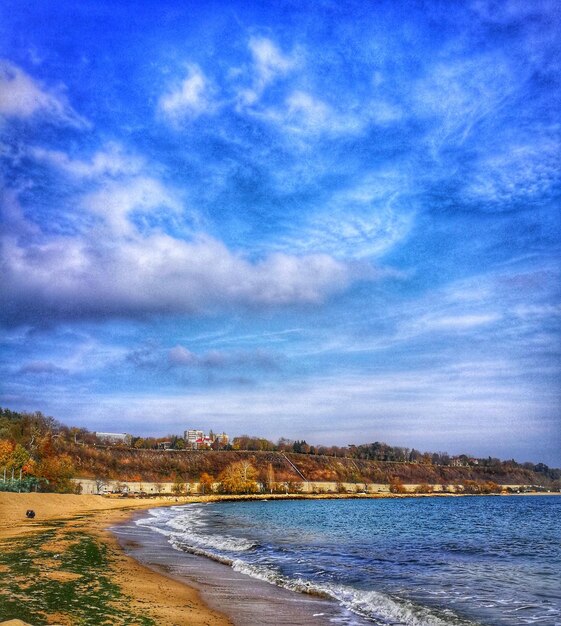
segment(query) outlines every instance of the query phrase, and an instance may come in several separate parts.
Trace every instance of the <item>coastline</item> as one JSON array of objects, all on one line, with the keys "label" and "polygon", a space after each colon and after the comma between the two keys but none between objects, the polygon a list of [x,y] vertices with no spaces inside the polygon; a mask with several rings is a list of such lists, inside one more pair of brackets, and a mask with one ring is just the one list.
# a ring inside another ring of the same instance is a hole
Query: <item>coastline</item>
[{"label": "coastline", "polygon": [[[178,625],[187,623],[199,626],[231,626],[230,620],[220,612],[210,609],[202,600],[198,591],[184,583],[155,572],[126,554],[108,527],[128,519],[134,511],[176,504],[175,498],[161,498],[150,500],[119,500],[94,496],[0,492],[0,543],[2,553],[19,546],[22,540],[35,539],[47,548],[55,544],[58,558],[73,536],[82,539],[86,535],[102,545],[107,561],[103,574],[117,590],[123,611],[130,614],[124,618],[114,617],[113,623],[130,623],[130,615],[137,617],[136,623]],[[72,572],[63,571],[52,558],[41,562],[40,572],[34,571],[34,585],[47,585],[53,581],[68,583],[74,579]],[[62,610],[47,612],[39,609],[35,612],[41,621],[67,626],[76,623],[76,617]],[[32,623],[28,616],[34,611],[20,605],[27,598],[19,596],[18,608],[6,609],[0,619],[5,620],[19,619]],[[36,518],[30,521],[25,515],[27,508],[36,511]],[[0,594],[0,607],[9,600],[6,596]],[[6,565],[1,565],[0,572],[6,572]],[[22,581],[24,589],[27,582]]]},{"label": "coastline", "polygon": [[[56,561],[68,543],[88,537],[102,545],[107,561],[102,573],[120,593],[122,607],[145,621],[133,622],[147,624],[186,624],[217,626],[231,625],[232,621],[222,613],[209,607],[201,597],[201,587],[197,588],[182,580],[144,565],[125,550],[110,527],[125,523],[136,513],[155,508],[194,503],[253,500],[363,499],[458,497],[469,497],[457,494],[386,494],[369,495],[339,494],[247,495],[233,496],[163,497],[146,499],[118,498],[99,496],[0,492],[0,553],[18,548],[24,542],[42,547],[42,543],[57,547],[57,553],[53,558],[41,560],[32,575],[36,585],[72,580],[73,574],[61,570]],[[40,611],[40,618],[43,622],[64,625],[75,623],[72,614],[55,611],[51,614]],[[2,610],[0,620],[24,618],[27,613]],[[504,496],[561,495],[557,493],[505,494]],[[37,516],[32,520],[25,517],[26,509],[33,509]],[[0,597],[0,610],[10,594],[6,590]],[[24,590],[17,601],[25,603],[28,599]],[[10,573],[5,565],[0,564],[0,573]],[[22,575],[19,581],[25,591],[27,582]],[[131,623],[116,618],[111,623]]]}]

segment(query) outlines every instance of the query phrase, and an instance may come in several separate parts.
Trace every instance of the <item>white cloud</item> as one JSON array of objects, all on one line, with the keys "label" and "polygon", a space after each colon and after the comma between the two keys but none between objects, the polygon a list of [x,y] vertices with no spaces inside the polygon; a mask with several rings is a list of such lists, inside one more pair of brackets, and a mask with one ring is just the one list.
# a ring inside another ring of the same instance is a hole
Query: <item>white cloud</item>
[{"label": "white cloud", "polygon": [[278,248],[302,252],[321,251],[338,257],[353,258],[380,257],[405,239],[408,235],[414,221],[414,209],[407,204],[407,181],[404,176],[390,172],[379,172],[367,176],[354,186],[335,193],[329,201],[312,215],[294,223],[284,236],[272,244]]},{"label": "white cloud", "polygon": [[253,57],[255,65],[261,80],[268,82],[272,80],[276,75],[283,74],[293,68],[295,61],[290,57],[283,55],[273,41],[266,38],[252,37],[249,42],[249,47]]},{"label": "white cloud", "polygon": [[157,180],[153,178],[141,176],[129,179],[125,183],[115,182],[109,183],[84,197],[82,204],[87,210],[102,218],[103,222],[109,227],[113,235],[133,235],[136,230],[131,220],[131,214],[155,215],[159,211],[165,210],[166,214],[181,214],[182,206],[178,199]]},{"label": "white cloud", "polygon": [[178,345],[173,348],[169,350],[168,359],[170,364],[176,366],[185,366],[196,365],[198,361],[197,356],[186,348],[180,345]]},{"label": "white cloud", "polygon": [[283,133],[290,133],[292,142],[302,136],[307,140],[315,136],[324,135],[330,136],[359,134],[372,125],[385,126],[401,119],[403,115],[400,109],[382,100],[373,99],[372,101],[364,103],[348,101],[334,104],[327,103],[308,91],[293,89],[279,105],[273,105],[249,108],[245,111],[251,115],[278,126]]},{"label": "white cloud", "polygon": [[322,134],[334,135],[345,134],[352,134],[362,131],[371,120],[370,112],[350,110],[339,111],[311,94],[301,90],[294,90],[286,98],[281,106],[270,106],[253,110],[247,110],[250,114],[277,125],[285,132],[295,135],[303,135],[310,136]]},{"label": "white cloud", "polygon": [[308,94],[301,91],[295,91],[286,99],[286,122],[296,129],[300,128],[312,131],[323,128],[330,117],[332,117],[332,112],[326,104]]},{"label": "white cloud", "polygon": [[49,309],[53,315],[82,316],[140,316],[147,314],[206,312],[230,306],[272,306],[322,302],[325,298],[346,288],[354,277],[350,268],[326,255],[312,255],[300,258],[277,254],[254,264],[228,250],[221,242],[203,236],[192,242],[184,242],[162,234],[155,234],[148,237],[115,241],[106,245],[91,241],[60,237],[22,249],[15,240],[4,239],[5,258],[3,290],[10,294],[10,304],[27,308],[31,302],[34,310]]},{"label": "white cloud", "polygon": [[561,152],[559,143],[549,138],[540,139],[537,135],[531,143],[514,143],[501,147],[496,152],[481,159],[477,166],[474,177],[466,186],[466,193],[478,200],[483,199],[501,206],[508,206],[509,201],[522,199],[527,200],[540,197],[552,189],[561,179],[559,160]]},{"label": "white cloud", "polygon": [[426,332],[431,332],[435,331],[440,332],[458,332],[467,331],[482,326],[491,324],[500,320],[503,317],[497,313],[473,313],[475,314],[434,316],[428,315],[414,321],[408,328],[414,335]]},{"label": "white cloud", "polygon": [[63,93],[45,89],[36,81],[17,66],[5,60],[0,60],[0,115],[24,119],[34,118],[40,114],[53,121],[73,126],[82,127],[89,125],[85,119],[78,115],[68,103]]},{"label": "white cloud", "polygon": [[215,105],[212,101],[213,89],[208,79],[197,65],[190,65],[188,69],[188,76],[159,98],[158,109],[168,121],[175,123],[196,118],[204,114],[212,113],[215,109]]},{"label": "white cloud", "polygon": [[250,88],[240,90],[239,94],[240,98],[244,105],[250,106],[255,104],[262,96],[268,85],[278,78],[285,75],[296,66],[296,60],[294,56],[285,56],[279,49],[274,42],[267,38],[261,37],[252,37],[249,42],[249,47],[253,60],[252,75],[252,84]]},{"label": "white cloud", "polygon": [[550,318],[561,317],[561,304],[539,304],[535,305],[527,304],[523,304],[515,307],[513,313],[518,317],[524,319],[533,320],[541,318]]},{"label": "white cloud", "polygon": [[414,88],[415,110],[418,115],[434,118],[437,123],[429,137],[434,149],[438,150],[440,146],[451,138],[460,145],[470,134],[474,126],[488,116],[497,112],[520,87],[524,77],[515,76],[507,58],[502,56],[488,54],[475,58],[443,61],[430,67],[430,73],[416,84]]},{"label": "white cloud", "polygon": [[93,179],[103,176],[116,177],[135,174],[145,167],[144,161],[140,158],[126,153],[122,147],[115,143],[109,143],[104,149],[95,153],[89,161],[73,159],[65,152],[46,149],[41,147],[33,147],[28,151],[32,157],[70,175],[78,178]]}]

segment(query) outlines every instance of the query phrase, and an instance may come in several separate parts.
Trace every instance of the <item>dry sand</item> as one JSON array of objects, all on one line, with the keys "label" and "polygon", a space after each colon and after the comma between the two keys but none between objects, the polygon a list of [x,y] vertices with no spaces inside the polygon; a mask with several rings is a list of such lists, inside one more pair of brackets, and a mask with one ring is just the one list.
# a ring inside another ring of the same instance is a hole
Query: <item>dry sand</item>
[{"label": "dry sand", "polygon": [[[232,624],[225,616],[208,608],[201,600],[197,591],[184,584],[152,571],[124,554],[107,527],[126,518],[132,511],[177,503],[175,498],[163,498],[143,500],[105,498],[100,496],[49,494],[23,494],[0,492],[0,543],[23,535],[44,530],[43,522],[54,520],[63,520],[65,530],[81,530],[93,535],[108,545],[111,562],[114,567],[111,578],[124,594],[133,598],[133,607],[136,612],[149,616],[158,624],[169,626],[179,625],[208,626],[224,626]],[[35,519],[27,519],[25,514],[28,509],[33,509],[36,514]],[[189,502],[188,498],[181,498],[181,502]],[[52,624],[58,622],[54,615]],[[8,624],[19,624],[12,620]]]}]

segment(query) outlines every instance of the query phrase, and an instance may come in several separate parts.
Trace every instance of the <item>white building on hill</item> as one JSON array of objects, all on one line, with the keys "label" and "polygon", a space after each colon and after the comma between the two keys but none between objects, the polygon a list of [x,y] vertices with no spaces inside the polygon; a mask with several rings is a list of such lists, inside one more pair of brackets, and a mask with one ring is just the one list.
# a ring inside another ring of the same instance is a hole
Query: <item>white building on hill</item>
[{"label": "white building on hill", "polygon": [[129,446],[131,444],[132,436],[126,433],[116,433],[100,432],[96,432],[95,435],[100,441],[106,444],[121,444]]},{"label": "white building on hill", "polygon": [[192,429],[184,431],[184,438],[188,449],[201,449],[213,447],[225,447],[229,442],[229,436],[225,433],[217,435],[211,431],[208,435],[201,430]]}]

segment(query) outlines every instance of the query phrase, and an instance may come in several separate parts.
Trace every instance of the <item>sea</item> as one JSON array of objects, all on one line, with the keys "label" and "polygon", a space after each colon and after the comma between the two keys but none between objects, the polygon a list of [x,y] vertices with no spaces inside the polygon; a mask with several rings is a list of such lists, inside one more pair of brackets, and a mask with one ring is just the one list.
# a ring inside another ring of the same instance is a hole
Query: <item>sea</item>
[{"label": "sea", "polygon": [[197,587],[208,604],[224,612],[239,626],[319,624],[401,626],[561,626],[561,496],[492,496],[377,499],[235,501],[156,508],[114,529],[125,549],[141,562]]}]

